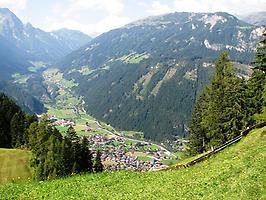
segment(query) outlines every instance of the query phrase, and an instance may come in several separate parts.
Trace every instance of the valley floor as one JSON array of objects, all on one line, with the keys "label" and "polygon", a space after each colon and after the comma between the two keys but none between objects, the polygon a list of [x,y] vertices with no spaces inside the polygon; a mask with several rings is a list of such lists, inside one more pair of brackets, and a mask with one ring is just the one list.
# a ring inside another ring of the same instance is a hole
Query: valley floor
[{"label": "valley floor", "polygon": [[77,84],[72,79],[71,81],[64,79],[63,74],[56,69],[47,69],[43,74],[44,81],[51,93],[57,94],[54,99],[48,99],[46,103],[48,119],[50,119],[59,131],[64,135],[69,126],[73,126],[78,135],[87,137],[92,151],[99,149],[102,151],[102,160],[106,170],[108,171],[123,170],[132,170],[141,171],[156,170],[165,168],[172,164],[177,163],[176,155],[170,152],[161,145],[151,143],[151,142],[144,141],[142,132],[128,131],[117,131],[112,126],[102,122],[100,122],[91,116],[87,114],[84,108],[84,99],[75,95],[72,88]]},{"label": "valley floor", "polygon": [[252,131],[247,137],[243,138],[240,142],[233,145],[205,161],[185,169],[143,173],[137,172],[117,172],[97,174],[79,175],[51,181],[39,182],[17,183],[13,183],[0,186],[0,199],[99,199],[195,199],[266,199],[266,135],[266,127],[261,129]]}]

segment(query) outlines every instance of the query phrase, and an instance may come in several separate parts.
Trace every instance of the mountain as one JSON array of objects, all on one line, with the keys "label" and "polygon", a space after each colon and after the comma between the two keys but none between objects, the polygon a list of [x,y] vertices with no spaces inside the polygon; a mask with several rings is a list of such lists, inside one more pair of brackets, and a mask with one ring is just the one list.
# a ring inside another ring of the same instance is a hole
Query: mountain
[{"label": "mountain", "polygon": [[0,81],[0,93],[4,93],[5,94],[11,98],[20,106],[22,110],[28,113],[37,113],[39,114],[45,112],[45,109],[43,103],[41,103],[38,99],[33,96],[28,92],[22,89],[22,88],[15,84],[5,81]]},{"label": "mountain", "polygon": [[229,51],[231,58],[235,62],[238,75],[246,77],[250,75],[250,68],[247,64],[253,59],[255,47],[263,28],[246,23],[229,14],[220,12],[216,13],[188,13],[182,12],[147,18],[137,21],[115,30],[103,34],[94,39],[88,44],[64,58],[58,65],[66,78],[73,79],[79,84],[74,91],[85,97],[86,110],[97,119],[110,123],[119,129],[143,131],[146,138],[160,141],[178,135],[182,136],[186,135],[191,117],[192,109],[198,93],[209,82],[214,70],[213,62],[222,51]]},{"label": "mountain", "polygon": [[65,29],[60,29],[56,31],[53,31],[52,34],[53,36],[63,42],[66,47],[67,45],[70,50],[71,48],[71,51],[77,50],[77,49],[86,44],[93,39],[89,36],[81,32],[76,30],[72,30],[64,28]]},{"label": "mountain", "polygon": [[253,13],[249,15],[241,17],[242,20],[248,22],[248,23],[260,26],[262,25],[266,26],[266,12],[255,12],[257,13]]},{"label": "mountain", "polygon": [[31,63],[27,61],[28,57],[28,55],[21,51],[15,46],[1,36],[0,37],[0,80],[6,80],[11,78],[12,74],[19,73],[23,74],[28,73],[29,73],[28,68],[32,66],[32,64]]},{"label": "mountain", "polygon": [[37,72],[46,67],[50,63],[52,63],[89,42],[91,38],[88,36],[78,31],[64,29],[50,33],[46,32],[34,27],[30,23],[23,24],[20,19],[7,8],[0,8],[0,82],[0,92],[3,92],[14,99],[25,111],[33,113],[34,112],[39,113],[44,111],[44,105],[38,100],[44,96],[47,96],[46,88],[42,83],[41,77]]},{"label": "mountain", "polygon": [[86,44],[90,39],[90,37],[84,34],[73,31],[68,30],[55,32],[56,33],[50,33],[34,27],[29,23],[23,24],[19,18],[7,8],[0,8],[0,35],[11,43],[12,43],[19,49],[24,52],[28,54],[30,60],[35,61],[42,61],[50,63],[56,61],[69,53],[74,50]]}]

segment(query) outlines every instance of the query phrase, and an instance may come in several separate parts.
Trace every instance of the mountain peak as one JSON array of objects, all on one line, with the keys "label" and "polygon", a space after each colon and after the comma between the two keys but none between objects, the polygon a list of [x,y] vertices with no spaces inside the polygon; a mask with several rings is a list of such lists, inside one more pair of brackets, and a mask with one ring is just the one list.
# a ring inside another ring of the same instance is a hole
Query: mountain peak
[{"label": "mountain peak", "polygon": [[10,13],[14,14],[7,8],[0,8],[0,13],[5,13],[6,14]]},{"label": "mountain peak", "polygon": [[211,24],[213,24],[219,21],[225,22],[228,21],[236,21],[234,22],[243,24],[245,22],[241,22],[239,19],[232,15],[226,12],[218,12],[210,13],[202,12],[204,13],[186,12],[176,12],[172,13],[155,16],[152,16],[136,21],[124,26],[124,27],[129,28],[133,27],[138,26],[150,25],[151,26],[171,24],[183,24],[194,21],[202,21],[207,20],[207,22],[211,22]]},{"label": "mountain peak", "polygon": [[20,28],[24,25],[23,24],[19,18],[12,12],[7,8],[0,8],[0,22],[2,26],[11,26],[9,27],[19,26]]}]

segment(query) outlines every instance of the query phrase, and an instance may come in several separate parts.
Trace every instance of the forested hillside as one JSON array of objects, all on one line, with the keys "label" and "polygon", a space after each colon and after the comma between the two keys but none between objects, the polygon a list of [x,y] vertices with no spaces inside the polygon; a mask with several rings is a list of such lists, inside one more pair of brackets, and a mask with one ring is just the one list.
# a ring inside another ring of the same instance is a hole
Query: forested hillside
[{"label": "forested hillside", "polygon": [[45,112],[46,109],[45,109],[43,104],[29,92],[24,90],[19,86],[15,84],[10,83],[6,81],[0,81],[0,92],[3,93],[8,94],[8,96],[14,100],[22,109],[22,110],[32,114],[35,113],[40,114],[44,112]]},{"label": "forested hillside", "polygon": [[183,137],[187,134],[193,106],[197,96],[213,75],[214,69],[213,61],[223,51],[228,51],[236,69],[237,76],[248,78],[252,72],[248,65],[253,58],[256,44],[264,28],[248,24],[227,13],[174,13],[167,15],[152,17],[135,22],[118,29],[105,33],[94,39],[87,45],[63,59],[59,64],[66,78],[73,79],[79,84],[76,89],[77,94],[84,96],[88,112],[98,119],[109,123],[120,129],[143,131],[147,139],[162,140],[178,135]]}]

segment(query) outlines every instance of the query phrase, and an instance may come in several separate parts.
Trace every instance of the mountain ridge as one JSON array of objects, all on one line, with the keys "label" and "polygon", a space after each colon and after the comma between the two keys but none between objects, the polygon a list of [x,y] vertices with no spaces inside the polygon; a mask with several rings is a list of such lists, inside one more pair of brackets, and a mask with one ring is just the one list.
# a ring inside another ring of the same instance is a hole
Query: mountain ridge
[{"label": "mountain ridge", "polygon": [[256,13],[252,13],[248,15],[240,17],[242,20],[248,22],[248,23],[260,26],[264,25],[265,27],[266,23],[266,12],[254,12]]},{"label": "mountain ridge", "polygon": [[[46,32],[38,28],[33,27],[30,23],[25,24],[13,13],[7,8],[0,8],[0,33],[4,38],[29,55],[31,60],[35,60],[48,62],[55,61],[61,58],[76,49],[90,41],[90,37],[78,31],[70,30],[65,30],[65,34],[68,34],[68,36],[71,36],[71,33],[76,35],[73,41],[71,37],[66,39],[61,33],[61,37],[58,38],[60,32]],[[76,33],[80,34],[78,36],[83,37],[79,41]]]},{"label": "mountain ridge", "polygon": [[[66,55],[72,51],[87,43],[92,38],[78,31],[64,29],[64,32],[57,31],[52,33],[46,32],[38,28],[33,27],[30,23],[25,24],[12,12],[7,8],[0,8],[0,58],[1,56],[0,65],[0,81],[4,81],[0,83],[1,91],[10,96],[25,110],[32,113],[35,112],[40,113],[44,111],[43,105],[40,101],[40,97],[47,94],[41,80],[41,72],[58,59]],[[22,80],[18,81],[17,78]]]},{"label": "mountain ridge", "polygon": [[[213,72],[213,62],[220,53],[226,50],[230,53],[231,59],[239,65],[243,64],[248,65],[253,58],[256,45],[264,28],[246,23],[227,13],[219,12],[217,13],[173,13],[141,20],[100,35],[84,46],[65,57],[58,65],[68,79],[74,79],[79,85],[75,88],[78,94],[85,97],[88,112],[98,119],[110,123],[119,129],[131,129],[144,132],[147,139],[164,140],[175,135],[184,136],[188,129],[192,108],[198,93],[208,83]],[[248,72],[244,72],[245,78]]]}]

